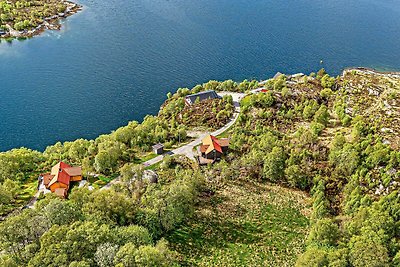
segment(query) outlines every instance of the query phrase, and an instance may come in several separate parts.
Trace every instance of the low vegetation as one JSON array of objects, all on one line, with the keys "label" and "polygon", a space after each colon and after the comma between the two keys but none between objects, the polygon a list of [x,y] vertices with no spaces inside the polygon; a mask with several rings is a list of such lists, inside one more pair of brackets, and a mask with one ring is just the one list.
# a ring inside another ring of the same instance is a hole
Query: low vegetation
[{"label": "low vegetation", "polygon": [[174,98],[170,98],[163,107],[160,112],[160,116],[164,117],[173,123],[177,123],[180,125],[184,125],[191,128],[200,128],[208,130],[216,129],[220,128],[228,122],[233,115],[234,109],[233,101],[231,96],[226,96],[222,99],[212,99],[201,101],[203,102],[198,101],[191,105],[185,105],[183,101],[183,97],[175,96]]},{"label": "low vegetation", "polygon": [[[374,74],[361,70],[347,71],[343,77],[332,78],[322,70],[315,75],[300,77],[290,77],[282,76],[267,83],[268,92],[252,95],[243,101],[243,110],[235,127],[231,131],[233,152],[227,160],[226,166],[221,167],[219,176],[234,179],[246,179],[271,182],[310,192],[312,199],[312,207],[310,232],[306,240],[306,252],[296,261],[296,266],[399,266],[400,237],[399,233],[400,209],[399,182],[400,155],[396,148],[398,137],[391,139],[382,134],[382,128],[389,127],[383,113],[372,111],[366,112],[351,105],[355,99],[359,102],[372,107],[386,98],[387,91],[394,92],[399,90],[399,76],[377,79],[382,74]],[[369,76],[374,87],[381,88],[379,95],[367,93],[371,88],[348,80],[353,79],[360,80],[359,75],[365,81]],[[390,131],[396,132],[396,128],[392,126]],[[355,86],[353,90],[348,86]]]},{"label": "low vegetation", "polygon": [[197,103],[190,108],[185,108],[183,96],[203,90],[247,92],[259,86],[257,82],[218,82],[214,81],[188,89],[179,89],[175,95],[170,94],[157,117],[147,116],[142,124],[132,122],[110,134],[101,136],[94,140],[78,140],[48,147],[44,153],[21,148],[0,154],[0,198],[3,208],[10,209],[16,203],[22,187],[32,182],[33,177],[61,159],[73,164],[81,164],[86,173],[97,172],[106,178],[120,174],[122,182],[107,189],[74,188],[66,201],[47,195],[38,202],[35,209],[26,209],[6,218],[0,225],[0,266],[185,266],[263,266],[392,267],[400,265],[400,182],[399,178],[400,156],[398,149],[397,108],[396,95],[400,90],[400,76],[377,73],[358,69],[345,71],[341,77],[331,77],[322,69],[317,74],[288,76],[282,75],[266,82],[262,92],[248,95],[241,103],[241,112],[235,125],[223,135],[230,137],[230,151],[221,161],[211,166],[199,167],[191,160],[178,156],[167,156],[159,165],[150,167],[158,173],[158,184],[148,179],[138,159],[149,156],[152,143],[163,142],[167,148],[177,144],[186,138],[186,131],[199,124],[183,120],[185,114],[196,116],[199,105],[205,105],[207,113],[197,117],[216,116],[222,111],[230,112],[231,100],[227,99]]},{"label": "low vegetation", "polygon": [[305,246],[304,237],[308,230],[309,222],[308,217],[310,213],[308,205],[309,199],[305,193],[300,192],[261,182],[245,180],[241,181],[230,181],[220,188],[211,196],[203,195],[192,220],[180,227],[167,238],[175,250],[181,254],[177,256],[183,266],[293,266],[297,258],[303,251]]}]

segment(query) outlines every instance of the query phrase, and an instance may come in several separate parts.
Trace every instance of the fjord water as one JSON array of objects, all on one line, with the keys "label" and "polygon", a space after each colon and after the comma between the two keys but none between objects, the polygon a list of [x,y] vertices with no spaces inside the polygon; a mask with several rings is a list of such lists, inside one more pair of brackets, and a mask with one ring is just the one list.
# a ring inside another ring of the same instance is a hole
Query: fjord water
[{"label": "fjord water", "polygon": [[0,151],[22,146],[41,150],[57,141],[73,140],[77,138],[93,138],[103,133],[108,133],[131,120],[142,120],[146,114],[156,114],[168,91],[173,91],[179,87],[188,87],[213,79],[233,79],[238,81],[247,78],[265,79],[279,71],[284,73],[309,72],[325,67],[332,74],[339,74],[345,66],[364,66],[390,70],[400,70],[400,2],[396,0],[232,0],[81,0],[84,10],[64,21],[62,31],[47,32],[43,35],[29,40],[0,43]]}]

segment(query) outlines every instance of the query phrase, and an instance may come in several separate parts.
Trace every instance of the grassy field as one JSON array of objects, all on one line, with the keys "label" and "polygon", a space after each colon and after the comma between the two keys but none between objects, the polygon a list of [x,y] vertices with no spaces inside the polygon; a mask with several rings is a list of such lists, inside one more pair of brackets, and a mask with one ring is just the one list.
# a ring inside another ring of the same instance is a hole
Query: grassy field
[{"label": "grassy field", "polygon": [[36,178],[32,178],[34,179],[31,179],[27,182],[22,185],[18,193],[18,196],[16,200],[16,204],[19,206],[22,206],[26,204],[34,195],[37,191],[38,183]]},{"label": "grassy field", "polygon": [[0,204],[0,216],[6,215],[7,214],[18,208],[25,206],[34,195],[36,193],[37,189],[37,180],[36,175],[32,175],[25,183],[20,186],[16,193],[16,197],[14,201],[7,205]]},{"label": "grassy field", "polygon": [[153,153],[147,153],[143,155],[142,155],[139,157],[135,157],[134,161],[132,161],[136,164],[141,164],[158,156],[157,154]]},{"label": "grassy field", "polygon": [[180,254],[181,264],[185,266],[293,266],[298,255],[304,251],[304,241],[307,234],[309,207],[309,199],[306,194],[277,186],[259,183],[246,182],[231,182],[231,183],[211,197],[203,198],[192,219],[170,235],[168,239],[171,244]]}]

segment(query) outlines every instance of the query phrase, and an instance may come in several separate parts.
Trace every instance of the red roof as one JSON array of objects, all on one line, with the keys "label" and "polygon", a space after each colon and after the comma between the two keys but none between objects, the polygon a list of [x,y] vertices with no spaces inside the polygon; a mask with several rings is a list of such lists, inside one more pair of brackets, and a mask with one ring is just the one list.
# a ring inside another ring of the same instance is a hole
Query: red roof
[{"label": "red roof", "polygon": [[223,153],[222,149],[218,142],[213,140],[213,145],[215,150],[221,153]]},{"label": "red roof", "polygon": [[58,174],[58,178],[57,181],[63,183],[67,185],[69,185],[70,181],[70,176],[65,172],[66,171],[62,169],[62,171]]},{"label": "red roof", "polygon": [[212,140],[212,141],[217,142],[218,142],[218,140],[215,136],[211,135],[210,136]]},{"label": "red roof", "polygon": [[46,187],[54,177],[54,175],[49,174],[51,173],[47,173],[42,175],[43,178],[43,182]]},{"label": "red roof", "polygon": [[67,168],[71,168],[71,166],[61,161],[60,162],[59,164],[61,165],[59,167],[62,169]]},{"label": "red roof", "polygon": [[207,150],[209,146],[210,145],[201,145],[200,147],[200,151],[201,153],[205,153]]},{"label": "red roof", "polygon": [[223,153],[222,149],[219,143],[219,138],[218,140],[215,136],[211,135],[210,136],[213,142],[214,149],[219,152],[222,153]]},{"label": "red roof", "polygon": [[73,167],[61,161],[59,163],[52,167],[51,174],[54,176],[49,183],[48,186],[50,186],[55,183],[58,182],[62,183],[68,186],[69,186],[70,182],[71,176],[81,175],[81,168],[79,167]]}]

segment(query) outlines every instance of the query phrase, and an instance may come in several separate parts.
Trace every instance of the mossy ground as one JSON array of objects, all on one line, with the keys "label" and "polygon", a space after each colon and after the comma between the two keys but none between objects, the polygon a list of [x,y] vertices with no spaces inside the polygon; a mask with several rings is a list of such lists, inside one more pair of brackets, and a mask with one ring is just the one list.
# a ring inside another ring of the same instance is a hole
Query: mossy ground
[{"label": "mossy ground", "polygon": [[7,205],[0,205],[0,216],[6,215],[11,212],[18,207],[22,207],[26,205],[36,192],[37,188],[37,179],[33,174],[28,180],[19,187],[16,193],[16,197],[14,201]]},{"label": "mossy ground", "polygon": [[169,235],[168,239],[172,247],[180,253],[180,258],[182,266],[293,266],[296,259],[303,251],[309,223],[309,198],[305,193],[284,188],[279,186],[249,181],[229,182],[213,196],[202,198],[193,218],[188,222]]}]

